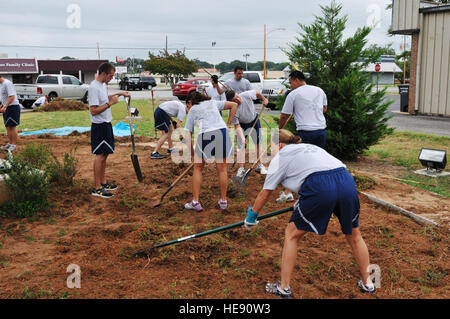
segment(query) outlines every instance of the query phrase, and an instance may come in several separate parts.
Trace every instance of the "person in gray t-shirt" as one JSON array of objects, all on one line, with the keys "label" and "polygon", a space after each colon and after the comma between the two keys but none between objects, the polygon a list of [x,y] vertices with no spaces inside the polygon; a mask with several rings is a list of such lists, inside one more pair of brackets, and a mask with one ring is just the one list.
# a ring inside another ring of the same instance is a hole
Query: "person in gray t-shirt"
[{"label": "person in gray t-shirt", "polygon": [[97,79],[91,83],[88,94],[89,100],[91,123],[91,143],[92,153],[95,155],[94,168],[95,188],[90,195],[103,198],[110,198],[114,196],[110,191],[117,190],[117,186],[106,180],[106,162],[109,155],[114,153],[114,137],[111,123],[112,117],[110,107],[118,102],[120,96],[129,97],[129,93],[125,92],[108,95],[106,84],[110,82],[114,76],[115,72],[115,67],[111,64],[106,62],[99,66]]},{"label": "person in gray t-shirt", "polygon": [[5,79],[0,75],[0,94],[1,102],[0,113],[3,113],[4,124],[6,128],[9,143],[1,147],[2,150],[8,151],[12,152],[17,150],[17,146],[16,146],[18,138],[17,126],[20,124],[20,107],[15,88],[13,83],[9,80]]},{"label": "person in gray t-shirt", "polygon": [[239,94],[248,91],[252,90],[252,88],[251,84],[248,80],[244,78],[244,72],[242,67],[240,66],[236,66],[234,70],[234,78],[227,81],[225,83],[226,86],[234,91]]}]

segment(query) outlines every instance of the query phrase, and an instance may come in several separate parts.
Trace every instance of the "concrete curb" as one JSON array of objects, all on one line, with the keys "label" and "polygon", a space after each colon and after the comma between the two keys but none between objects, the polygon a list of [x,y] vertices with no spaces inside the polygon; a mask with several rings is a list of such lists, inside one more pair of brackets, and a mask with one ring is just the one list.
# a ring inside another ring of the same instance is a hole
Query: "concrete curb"
[{"label": "concrete curb", "polygon": [[411,212],[390,203],[386,202],[368,194],[363,192],[358,192],[361,194],[365,196],[371,201],[377,204],[404,215],[412,219],[418,223],[423,225],[440,226],[440,224]]}]

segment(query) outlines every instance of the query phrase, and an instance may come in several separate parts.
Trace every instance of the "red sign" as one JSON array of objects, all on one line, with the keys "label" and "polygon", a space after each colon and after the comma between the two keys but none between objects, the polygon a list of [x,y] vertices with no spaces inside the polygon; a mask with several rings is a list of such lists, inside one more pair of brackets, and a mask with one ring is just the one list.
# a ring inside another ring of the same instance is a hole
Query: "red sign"
[{"label": "red sign", "polygon": [[381,70],[381,65],[380,64],[376,64],[375,69],[376,72],[380,72]]},{"label": "red sign", "polygon": [[6,58],[4,59],[0,59],[0,74],[4,74],[19,73],[27,74],[38,73],[38,67],[36,59],[30,59],[10,58]]}]

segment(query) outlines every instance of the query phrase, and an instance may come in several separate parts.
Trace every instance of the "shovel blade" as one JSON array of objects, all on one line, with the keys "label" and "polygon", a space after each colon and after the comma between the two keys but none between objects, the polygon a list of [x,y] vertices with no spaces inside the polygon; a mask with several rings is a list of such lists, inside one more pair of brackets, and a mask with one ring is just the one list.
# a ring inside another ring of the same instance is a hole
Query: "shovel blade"
[{"label": "shovel blade", "polygon": [[142,182],[143,180],[143,178],[141,170],[139,163],[138,156],[135,154],[131,154],[131,158],[132,162],[137,178],[139,182]]}]

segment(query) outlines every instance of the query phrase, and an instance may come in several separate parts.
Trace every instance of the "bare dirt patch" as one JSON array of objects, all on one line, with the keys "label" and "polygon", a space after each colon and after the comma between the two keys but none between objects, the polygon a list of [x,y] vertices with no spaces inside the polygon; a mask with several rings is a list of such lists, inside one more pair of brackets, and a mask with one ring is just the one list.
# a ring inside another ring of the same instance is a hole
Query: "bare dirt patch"
[{"label": "bare dirt patch", "polygon": [[[118,146],[115,154],[108,159],[108,177],[120,186],[112,200],[91,197],[93,157],[90,152],[89,138],[85,136],[46,138],[33,137],[21,138],[21,143],[48,143],[58,157],[76,145],[79,164],[76,187],[56,190],[50,197],[55,206],[41,214],[37,221],[0,218],[0,298],[269,298],[264,292],[264,282],[279,279],[281,256],[285,227],[290,217],[290,213],[262,221],[258,227],[250,231],[240,228],[159,249],[150,258],[135,258],[129,252],[150,246],[155,242],[164,242],[243,220],[247,206],[252,205],[256,195],[263,185],[264,177],[252,173],[243,196],[231,198],[229,209],[222,213],[217,207],[219,190],[214,165],[206,167],[202,192],[202,205],[207,209],[202,213],[183,211],[183,205],[191,199],[191,176],[187,176],[166,197],[161,207],[152,208],[151,203],[158,199],[175,178],[185,167],[172,163],[170,159],[155,161],[149,160],[150,148],[138,147],[137,151],[144,176],[144,183],[138,183],[130,160],[131,147]],[[307,235],[301,242],[296,270],[291,284],[296,298],[449,298],[449,227],[430,228],[420,225],[406,217],[390,213],[361,197],[362,208],[360,222],[362,232],[371,253],[371,262],[380,266],[382,273],[381,288],[372,296],[362,295],[356,287],[359,276],[358,269],[336,219],[332,218],[326,236]],[[448,208],[448,202],[443,200],[441,206],[433,207],[428,193],[420,197],[408,192],[401,183],[377,178],[377,185],[372,191],[379,197],[385,196],[398,204],[410,203],[405,208],[420,207],[417,198],[427,213],[437,213]],[[67,268],[71,263],[81,266],[81,289],[66,288]],[[265,213],[282,209],[288,206],[275,203],[277,191],[264,210]],[[155,142],[150,139],[140,138],[139,143]]]}]

